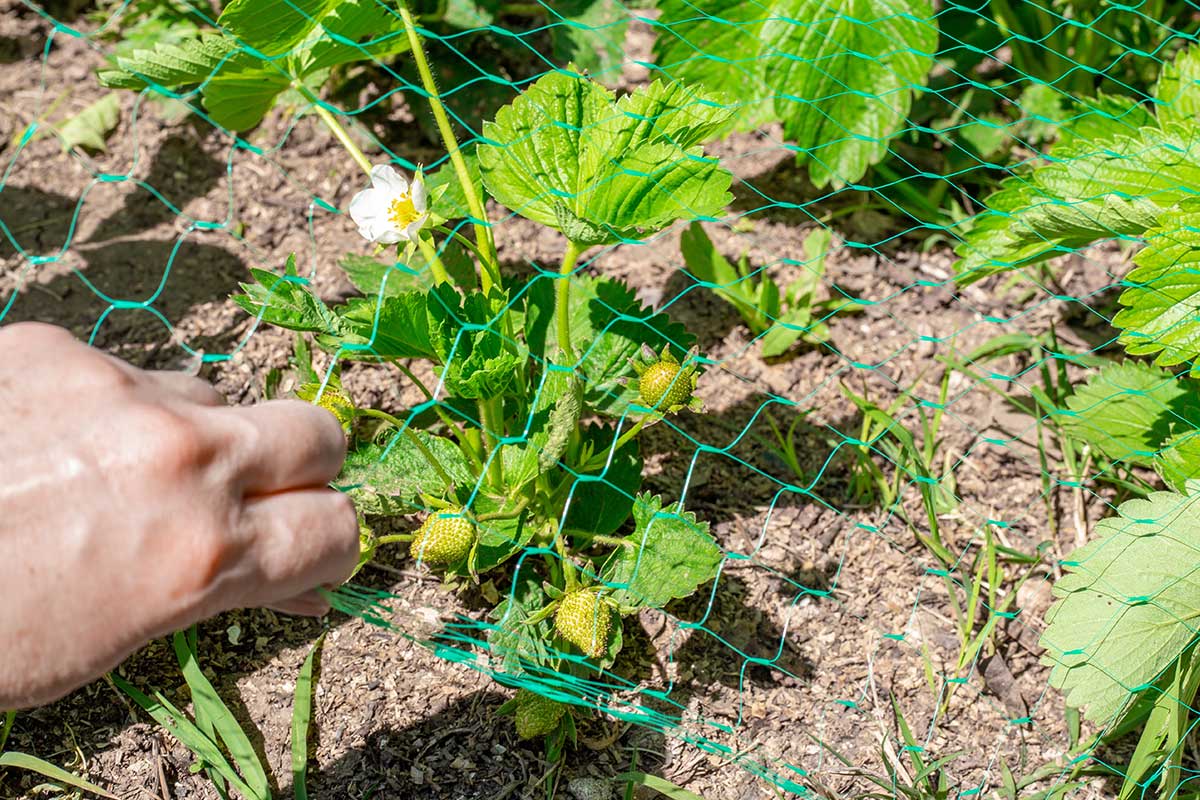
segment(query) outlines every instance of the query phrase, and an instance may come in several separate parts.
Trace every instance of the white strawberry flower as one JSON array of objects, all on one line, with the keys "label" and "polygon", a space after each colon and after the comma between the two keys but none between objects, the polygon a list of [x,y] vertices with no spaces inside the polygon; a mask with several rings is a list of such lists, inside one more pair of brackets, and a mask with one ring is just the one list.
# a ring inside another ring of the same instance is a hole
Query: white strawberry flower
[{"label": "white strawberry flower", "polygon": [[349,215],[358,226],[359,234],[371,242],[386,245],[416,240],[419,232],[429,219],[427,208],[427,193],[423,177],[419,171],[414,176],[412,182],[389,165],[376,165],[370,170],[371,186],[356,194],[349,204]]}]

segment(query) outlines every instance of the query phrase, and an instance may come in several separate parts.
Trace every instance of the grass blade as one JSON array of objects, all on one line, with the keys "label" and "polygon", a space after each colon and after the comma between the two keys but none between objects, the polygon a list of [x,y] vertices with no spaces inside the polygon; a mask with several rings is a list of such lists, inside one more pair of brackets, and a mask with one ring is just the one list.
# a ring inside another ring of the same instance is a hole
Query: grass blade
[{"label": "grass blade", "polygon": [[41,759],[24,753],[7,752],[0,754],[0,767],[8,767],[32,771],[54,781],[60,782],[90,793],[113,800],[120,800],[116,796],[87,781]]},{"label": "grass blade", "polygon": [[641,772],[634,771],[621,774],[615,777],[615,781],[625,781],[651,789],[672,800],[705,800],[701,796],[680,787],[663,778]]},{"label": "grass blade", "polygon": [[153,699],[146,695],[130,683],[114,673],[110,676],[113,683],[130,697],[157,722],[174,736],[186,747],[205,762],[214,766],[235,789],[251,800],[270,800],[270,795],[259,795],[247,785],[225,758],[216,742],[206,736],[184,715],[158,692]]},{"label": "grass blade", "polygon": [[266,773],[258,754],[236,718],[220,698],[217,692],[203,673],[183,633],[176,633],[173,638],[174,648],[182,671],[190,691],[197,716],[211,722],[252,792],[252,797],[269,800],[272,794]]},{"label": "grass blade", "polygon": [[5,713],[4,723],[0,727],[0,753],[3,753],[5,745],[14,723],[17,711],[9,711]]},{"label": "grass blade", "polygon": [[323,635],[316,640],[305,661],[298,676],[294,695],[291,734],[291,763],[294,791],[296,800],[307,800],[307,791],[308,735],[311,721],[313,686],[313,676],[315,657],[323,642]]}]

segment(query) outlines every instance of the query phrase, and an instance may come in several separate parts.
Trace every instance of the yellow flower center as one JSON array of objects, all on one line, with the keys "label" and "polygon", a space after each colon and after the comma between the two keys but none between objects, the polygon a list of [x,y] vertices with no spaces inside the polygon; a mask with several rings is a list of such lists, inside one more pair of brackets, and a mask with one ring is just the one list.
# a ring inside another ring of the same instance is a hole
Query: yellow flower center
[{"label": "yellow flower center", "polygon": [[392,201],[389,207],[388,217],[397,229],[403,229],[419,218],[420,214],[415,207],[410,192],[405,192]]}]

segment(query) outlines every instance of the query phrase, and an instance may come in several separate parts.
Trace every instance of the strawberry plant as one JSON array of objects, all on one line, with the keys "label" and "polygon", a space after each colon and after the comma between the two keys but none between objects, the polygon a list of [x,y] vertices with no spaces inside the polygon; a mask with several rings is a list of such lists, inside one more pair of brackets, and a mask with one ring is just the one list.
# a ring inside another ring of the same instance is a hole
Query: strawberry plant
[{"label": "strawberry plant", "polygon": [[[354,498],[365,520],[364,560],[394,543],[405,543],[415,564],[442,573],[448,586],[499,597],[484,642],[496,672],[507,684],[526,674],[586,676],[611,667],[621,651],[623,620],[642,609],[663,607],[713,580],[724,555],[705,524],[679,504],[644,491],[638,433],[668,417],[699,407],[695,392],[702,373],[691,334],[666,316],[645,308],[622,282],[594,274],[578,262],[590,247],[648,238],[681,220],[711,218],[728,204],[731,176],[703,151],[702,143],[725,123],[727,111],[677,84],[655,83],[620,97],[570,69],[545,75],[484,125],[484,144],[460,149],[422,53],[417,58],[450,164],[429,176],[375,164],[347,210],[365,240],[387,259],[350,255],[340,265],[362,295],[331,307],[315,295],[290,260],[281,274],[258,269],[235,300],[260,321],[297,331],[297,395],[328,407],[345,424],[353,443],[338,483]],[[520,278],[501,273],[483,198],[562,234],[563,258],[557,268]],[[405,410],[357,408],[341,381],[341,365],[354,361],[396,365],[396,379],[416,385],[425,401]],[[550,735],[558,748],[574,734],[568,706],[525,693],[515,698],[515,720],[521,736]],[[369,523],[389,515],[410,517],[412,533],[374,536]],[[323,376],[310,365],[313,347],[330,355],[333,366]],[[366,159],[340,134],[359,164]]]},{"label": "strawberry plant", "polygon": [[1195,555],[1200,542],[1200,518],[1195,510],[1200,472],[1200,397],[1194,383],[1200,339],[1196,310],[1200,290],[1193,265],[1200,261],[1199,210],[1193,197],[1199,176],[1200,49],[1191,48],[1164,67],[1156,85],[1154,111],[1125,98],[1106,96],[1086,101],[1046,161],[1027,167],[988,198],[989,210],[976,220],[959,249],[959,282],[969,283],[998,272],[1025,267],[1109,238],[1138,247],[1118,301],[1122,307],[1112,320],[1118,340],[1132,360],[1105,364],[1060,404],[1037,394],[1038,412],[1052,415],[1066,437],[1078,441],[1114,465],[1155,470],[1169,490],[1145,492],[1143,479],[1122,481],[1122,489],[1136,494],[1096,527],[1094,539],[1066,557],[1042,638],[1051,684],[1066,692],[1067,700],[1114,737],[1142,726],[1141,739],[1125,771],[1120,797],[1174,796],[1181,787],[1185,737],[1200,682],[1196,653]]}]

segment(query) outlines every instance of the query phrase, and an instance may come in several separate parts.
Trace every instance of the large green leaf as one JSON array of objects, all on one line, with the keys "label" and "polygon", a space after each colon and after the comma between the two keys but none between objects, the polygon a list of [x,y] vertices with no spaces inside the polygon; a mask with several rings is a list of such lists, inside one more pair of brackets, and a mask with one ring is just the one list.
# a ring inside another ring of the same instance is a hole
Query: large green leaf
[{"label": "large green leaf", "polygon": [[[1114,317],[1113,324],[1122,329],[1120,338],[1129,353],[1136,355],[1155,355],[1155,363],[1165,366],[1187,364],[1195,375],[1200,372],[1196,359],[1200,354],[1200,226],[1200,203],[1192,201],[1162,214],[1159,224],[1145,234],[1147,245],[1134,259],[1136,265],[1123,282],[1128,286],[1119,299],[1124,308]],[[1200,170],[1200,158],[1195,166]]]},{"label": "large green leaf", "polygon": [[1065,401],[1069,414],[1062,418],[1062,426],[1071,435],[1091,444],[1112,460],[1145,466],[1152,465],[1165,442],[1178,432],[1200,428],[1200,396],[1190,382],[1181,381],[1165,370],[1137,362],[1107,365]]},{"label": "large green leaf", "polygon": [[768,108],[783,122],[786,136],[796,143],[799,163],[808,163],[810,176],[816,186],[841,186],[857,180],[886,154],[889,140],[899,130],[911,106],[914,93],[924,85],[937,48],[938,32],[931,0],[767,0],[763,2],[737,2],[733,0],[663,0],[654,49],[659,67],[672,79],[721,94],[729,102],[738,104],[738,126],[750,128],[763,119]]},{"label": "large green leaf", "polygon": [[1197,610],[1200,606],[1200,496],[1186,496],[1172,492],[1156,492],[1145,499],[1129,500],[1118,508],[1119,516],[1103,520],[1096,527],[1096,539],[1071,554],[1064,562],[1065,574],[1053,587],[1058,600],[1047,614],[1041,645],[1047,649],[1042,661],[1051,667],[1050,684],[1066,692],[1069,705],[1083,708],[1087,717],[1101,725],[1112,721],[1138,693],[1153,684],[1197,637]]},{"label": "large green leaf", "polygon": [[342,0],[231,0],[225,6],[217,21],[218,26],[223,28],[247,46],[267,56],[275,56],[287,54],[303,40],[322,17],[339,4]]},{"label": "large green leaf", "polygon": [[[398,435],[387,445],[367,443],[349,453],[337,482],[354,497],[356,506],[365,513],[394,515],[410,513],[422,507],[417,501],[418,494],[442,495],[447,487],[442,477],[408,435]],[[411,434],[419,439],[449,478],[460,486],[472,486],[475,480],[468,463],[456,444],[451,440],[414,429]]]},{"label": "large green leaf", "polygon": [[409,290],[376,298],[353,298],[345,305],[336,309],[340,323],[340,335],[336,337],[322,337],[320,343],[329,350],[343,342],[355,346],[342,352],[344,356],[352,358],[425,358],[436,359],[437,355],[431,341],[428,313],[428,301],[426,292]]},{"label": "large green leaf", "polygon": [[1071,123],[1060,128],[1060,139],[1047,160],[1005,181],[1000,189],[986,199],[988,210],[973,219],[958,249],[958,283],[966,284],[1001,271],[1022,267],[1109,238],[1133,239],[1160,225],[1177,228],[1177,221],[1165,217],[1176,206],[1194,195],[1200,171],[1200,123],[1195,116],[1200,104],[1200,86],[1195,79],[1200,72],[1200,49],[1183,50],[1173,65],[1165,67],[1157,87],[1158,119],[1130,99],[1104,95],[1081,102]]},{"label": "large green leaf", "polygon": [[800,163],[807,163],[814,185],[839,187],[862,178],[868,168],[886,155],[890,138],[900,128],[910,109],[914,92],[923,86],[937,50],[938,32],[931,0],[781,0],[772,5],[772,13],[762,28],[765,61],[764,78],[774,95],[774,110],[783,123],[786,136],[796,142]]},{"label": "large green leaf", "polygon": [[248,130],[258,124],[284,91],[307,79],[316,80],[330,67],[347,62],[382,58],[407,50],[408,44],[399,15],[380,0],[231,0],[218,19],[221,33],[207,32],[180,42],[166,41],[118,55],[115,68],[100,71],[100,82],[110,87],[138,90],[148,87],[175,93],[198,87],[213,123],[234,131]]},{"label": "large green leaf", "polygon": [[1164,65],[1153,93],[1156,112],[1161,121],[1195,122],[1200,114],[1200,48],[1193,47],[1181,52],[1173,62]]},{"label": "large green leaf", "polygon": [[654,83],[615,103],[610,92],[594,82],[566,72],[553,72],[534,83],[484,127],[484,142],[477,149],[484,184],[495,199],[525,217],[556,228],[576,244],[591,245],[641,238],[661,230],[676,220],[712,216],[728,203],[731,177],[696,144],[719,126],[728,113],[717,104],[677,86]]},{"label": "large green leaf", "polygon": [[625,545],[614,551],[602,568],[601,575],[605,583],[613,589],[612,596],[623,608],[662,607],[673,599],[689,596],[700,586],[712,580],[717,576],[723,557],[722,551],[709,532],[707,523],[698,521],[693,513],[679,510],[677,504],[664,507],[660,497],[641,493],[634,502],[635,531],[624,539]]},{"label": "large green leaf", "polygon": [[661,0],[654,50],[657,67],[672,80],[686,84],[699,85],[729,101],[740,103],[736,121],[739,127],[752,126],[760,115],[752,112],[770,93],[763,79],[761,29],[772,8],[771,3],[739,0]]}]

